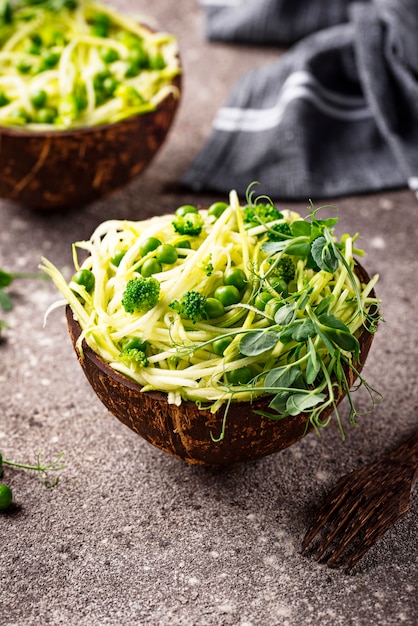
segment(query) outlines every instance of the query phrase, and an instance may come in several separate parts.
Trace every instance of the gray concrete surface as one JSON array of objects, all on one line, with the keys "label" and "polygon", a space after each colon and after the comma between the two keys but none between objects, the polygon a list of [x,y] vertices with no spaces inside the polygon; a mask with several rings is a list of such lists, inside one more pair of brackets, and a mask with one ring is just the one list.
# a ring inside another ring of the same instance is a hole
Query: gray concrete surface
[{"label": "gray concrete surface", "polygon": [[[350,576],[300,556],[300,543],[315,507],[341,475],[373,459],[395,445],[416,427],[418,414],[417,363],[418,354],[417,201],[408,190],[337,200],[340,232],[360,232],[367,255],[363,263],[370,273],[380,272],[379,290],[386,322],[378,332],[364,372],[370,384],[382,391],[384,398],[372,413],[360,418],[358,428],[347,427],[347,440],[342,443],[337,427],[329,427],[319,438],[314,434],[281,453],[256,462],[220,470],[191,467],[150,446],[108,414],[91,390],[72,351],[62,310],[54,312],[43,329],[43,313],[57,295],[50,283],[15,282],[15,312],[3,316],[10,324],[0,345],[0,449],[4,457],[31,461],[39,449],[50,457],[64,450],[67,466],[56,489],[48,490],[29,472],[6,470],[3,480],[12,486],[17,506],[10,515],[0,515],[0,622],[3,626],[62,625],[280,626],[329,625],[413,626],[417,617],[416,585],[418,496],[415,488],[408,514],[369,551]],[[194,0],[154,0],[151,6],[137,1],[135,7],[156,17],[161,25],[179,35],[185,72],[183,103],[168,141],[146,173],[121,193],[73,213],[41,214],[5,201],[0,203],[0,266],[10,270],[35,270],[42,254],[63,267],[71,265],[71,242],[88,237],[97,224],[108,217],[135,219],[175,209],[180,203],[196,201],[193,195],[177,190],[176,183],[207,136],[214,113],[225,100],[233,83],[242,72],[275,58],[279,51],[209,44],[205,41],[203,15]],[[367,395],[360,390],[357,401],[364,410],[368,405]],[[203,194],[197,199],[204,204],[219,198]],[[303,210],[304,203],[291,206]]]}]

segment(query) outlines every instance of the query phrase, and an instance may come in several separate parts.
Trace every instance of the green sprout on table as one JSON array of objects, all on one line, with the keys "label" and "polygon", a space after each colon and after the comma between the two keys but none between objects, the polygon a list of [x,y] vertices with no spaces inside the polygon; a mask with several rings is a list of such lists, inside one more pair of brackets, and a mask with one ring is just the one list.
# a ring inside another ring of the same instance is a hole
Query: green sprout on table
[{"label": "green sprout on table", "polygon": [[[47,279],[46,275],[38,272],[34,273],[28,272],[8,272],[0,268],[0,307],[5,313],[10,311],[15,307],[11,295],[5,290],[17,279]],[[7,327],[7,322],[0,319],[0,335],[2,330],[2,329]]]},{"label": "green sprout on table", "polygon": [[[0,478],[3,474],[3,466],[8,465],[13,467],[37,472],[41,481],[46,488],[51,488],[57,485],[58,479],[56,476],[50,477],[51,472],[61,471],[66,466],[62,463],[63,453],[60,453],[55,460],[49,463],[41,463],[41,453],[37,453],[35,465],[21,463],[4,459],[0,452]],[[0,269],[0,307],[3,311],[8,312],[14,308],[14,303],[12,297],[6,290],[17,279],[47,279],[46,275],[42,273],[22,272],[10,272]],[[12,506],[13,497],[12,492],[9,486],[4,484],[0,484],[0,512],[8,510]],[[7,323],[3,320],[0,320],[0,333],[3,328],[7,327]]]},{"label": "green sprout on table", "polygon": [[[36,456],[36,464],[32,465],[8,460],[4,459],[0,452],[0,478],[3,474],[3,466],[6,465],[13,467],[37,472],[42,484],[48,489],[55,487],[58,483],[59,477],[55,475],[52,477],[49,475],[53,472],[58,472],[64,469],[65,465],[63,462],[64,453],[62,451],[52,462],[44,463],[41,462],[41,452],[38,452]],[[9,486],[1,483],[0,486],[0,512],[8,510],[12,506],[13,497],[12,492]]]}]

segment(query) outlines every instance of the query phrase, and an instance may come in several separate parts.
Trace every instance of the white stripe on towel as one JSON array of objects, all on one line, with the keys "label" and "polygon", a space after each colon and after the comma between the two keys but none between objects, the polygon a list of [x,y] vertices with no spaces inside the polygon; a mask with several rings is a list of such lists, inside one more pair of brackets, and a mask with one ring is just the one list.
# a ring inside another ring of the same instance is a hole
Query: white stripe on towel
[{"label": "white stripe on towel", "polygon": [[266,109],[244,109],[236,107],[222,107],[218,112],[213,123],[214,129],[231,132],[240,130],[246,132],[256,132],[271,129],[280,124],[287,105],[295,99],[304,99],[309,101],[319,110],[328,116],[346,121],[357,121],[370,118],[372,114],[364,99],[360,97],[346,95],[324,88],[312,75],[305,71],[297,71],[290,75],[283,85],[276,103],[273,107]]}]

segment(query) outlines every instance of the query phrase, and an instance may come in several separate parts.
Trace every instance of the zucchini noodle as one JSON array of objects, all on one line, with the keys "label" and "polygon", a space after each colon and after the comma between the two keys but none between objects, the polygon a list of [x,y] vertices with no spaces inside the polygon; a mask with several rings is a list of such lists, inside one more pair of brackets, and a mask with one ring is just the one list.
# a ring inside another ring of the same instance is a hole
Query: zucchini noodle
[{"label": "zucchini noodle", "polygon": [[[277,219],[254,226],[246,220],[246,207],[241,206],[236,192],[232,191],[219,216],[209,209],[193,209],[203,224],[201,231],[192,235],[181,234],[174,225],[180,208],[172,215],[156,216],[142,221],[110,220],[99,225],[89,240],[77,242],[72,246],[75,271],[86,270],[94,275],[94,290],[78,284],[74,277],[69,283],[50,261],[42,259],[41,269],[51,277],[83,330],[77,346],[82,353],[82,340],[116,370],[137,382],[145,391],[156,390],[168,393],[168,402],[179,404],[184,400],[190,400],[217,410],[230,400],[248,402],[263,395],[288,394],[297,389],[297,400],[305,410],[314,407],[319,418],[321,406],[333,401],[335,382],[331,380],[334,370],[341,362],[353,364],[358,357],[356,339],[365,323],[374,321],[369,313],[379,302],[371,293],[378,277],[374,276],[368,284],[362,284],[355,271],[353,236],[346,235],[339,243],[326,222],[317,221],[315,211],[305,219],[295,212],[277,211]],[[156,259],[156,248],[143,252],[143,246],[151,237],[178,250],[176,258],[161,264],[152,275],[160,289],[158,299],[148,310],[128,312],[123,304],[128,282],[141,277],[147,262]],[[227,283],[225,277],[232,271],[244,272],[245,280],[236,303],[223,305],[217,317],[212,317],[208,310],[195,319],[177,307],[184,295],[195,291],[202,296],[206,306]],[[314,241],[318,260],[318,233],[314,228],[326,230],[321,254],[328,250],[326,241],[331,241],[332,270],[322,268],[311,261]],[[140,363],[125,357],[124,345],[133,338],[143,344],[144,360]],[[292,371],[292,377],[277,385],[272,383],[274,372]],[[249,380],[237,379],[236,372],[251,372]],[[282,263],[293,275],[278,274]],[[222,350],[215,348],[220,339],[226,343]],[[297,234],[271,237],[281,231]],[[303,378],[298,377],[295,366]]]},{"label": "zucchini noodle", "polygon": [[179,97],[179,91],[173,81],[180,73],[177,39],[168,33],[153,31],[133,17],[121,15],[105,4],[83,0],[41,0],[34,4],[25,0],[14,3],[5,0],[7,7],[0,18],[0,125],[18,127],[33,131],[62,130],[116,122],[131,116],[155,110],[159,103],[170,94]]}]

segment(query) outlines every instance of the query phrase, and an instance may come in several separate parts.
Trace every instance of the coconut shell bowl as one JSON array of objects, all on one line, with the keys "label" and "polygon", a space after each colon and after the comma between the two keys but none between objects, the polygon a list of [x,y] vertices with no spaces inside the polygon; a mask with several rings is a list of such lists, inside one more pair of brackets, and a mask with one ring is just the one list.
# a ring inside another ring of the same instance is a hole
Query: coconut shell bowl
[{"label": "coconut shell bowl", "polygon": [[[231,403],[227,418],[224,438],[219,441],[213,441],[221,434],[224,414],[223,409],[213,414],[208,410],[199,409],[194,402],[187,401],[178,406],[168,403],[166,394],[161,392],[143,392],[138,384],[113,369],[83,341],[83,357],[75,346],[81,332],[80,326],[74,319],[71,309],[67,307],[66,313],[69,332],[79,361],[86,376],[94,391],[107,409],[123,423],[151,444],[173,456],[190,464],[198,464],[206,466],[219,466],[249,461],[278,452],[296,443],[312,430],[306,412],[276,420],[256,414],[254,410],[267,410],[271,398],[265,397],[250,403],[237,402]],[[375,334],[363,327],[359,337],[360,350],[356,371],[361,372]],[[356,272],[365,283],[370,280],[362,266],[357,265]],[[346,373],[350,387],[355,383],[356,377],[347,367]],[[333,411],[331,407],[321,415],[324,419]],[[337,405],[346,394],[342,393],[336,399]]]},{"label": "coconut shell bowl", "polygon": [[[66,11],[55,13],[47,5],[35,6],[35,20],[30,8],[11,5],[10,28],[5,31],[1,45],[12,60],[8,65],[2,56],[0,71],[2,77],[0,111],[0,197],[35,208],[46,209],[66,207],[75,208],[108,195],[124,186],[147,167],[162,145],[172,124],[180,97],[180,60],[174,36],[159,32],[103,4],[90,5],[84,0],[79,0],[76,7],[66,7]],[[22,68],[22,51],[27,66]],[[43,27],[35,26],[41,18]],[[20,86],[18,90],[14,87],[16,80]]]},{"label": "coconut shell bowl", "polygon": [[[173,121],[180,98],[171,92],[153,111],[127,118],[119,122],[70,130],[35,132],[9,127],[0,127],[0,197],[37,209],[75,208],[104,197],[123,187],[142,172],[150,163],[163,144]],[[174,84],[180,90],[180,78],[176,77]]]}]

